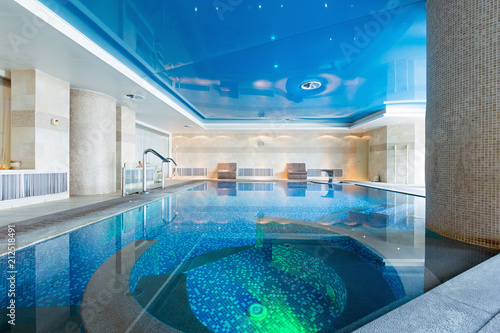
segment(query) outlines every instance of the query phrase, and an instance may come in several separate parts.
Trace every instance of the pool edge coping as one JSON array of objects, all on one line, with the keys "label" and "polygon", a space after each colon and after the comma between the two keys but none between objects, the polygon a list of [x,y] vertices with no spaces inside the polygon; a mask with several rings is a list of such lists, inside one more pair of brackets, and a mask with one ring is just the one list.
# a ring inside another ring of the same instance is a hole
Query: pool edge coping
[{"label": "pool edge coping", "polygon": [[[25,220],[16,222],[11,225],[18,226],[22,225],[30,229],[33,225],[36,228],[23,233],[30,235],[39,232],[41,228],[45,229],[44,223],[48,223],[51,217],[68,215],[68,221],[62,222],[75,224],[61,231],[45,235],[41,238],[16,245],[20,243],[16,241],[15,252],[23,249],[63,235],[73,231],[124,213],[155,201],[159,200],[200,185],[207,182],[206,180],[187,180],[186,183],[177,184],[169,187],[154,189],[146,196],[140,193],[118,198],[114,198],[97,203],[84,206]],[[99,210],[99,206],[107,205],[111,204],[115,207],[120,204],[127,205],[126,201],[131,202],[130,199],[136,199],[135,204],[127,207],[119,207],[119,210],[108,212],[105,211],[110,208]],[[8,225],[0,227],[0,241],[7,237],[7,232],[1,232],[8,229]],[[76,213],[85,209],[86,211],[82,217],[70,218],[72,212]],[[2,248],[0,251],[0,257],[7,255],[10,251]],[[99,216],[92,216],[94,212],[104,212]],[[16,231],[16,237],[24,231]],[[78,219],[83,219],[83,223],[79,223]],[[57,224],[57,229],[62,225]],[[168,190],[174,191],[167,193]],[[94,207],[96,210],[92,211]]]}]

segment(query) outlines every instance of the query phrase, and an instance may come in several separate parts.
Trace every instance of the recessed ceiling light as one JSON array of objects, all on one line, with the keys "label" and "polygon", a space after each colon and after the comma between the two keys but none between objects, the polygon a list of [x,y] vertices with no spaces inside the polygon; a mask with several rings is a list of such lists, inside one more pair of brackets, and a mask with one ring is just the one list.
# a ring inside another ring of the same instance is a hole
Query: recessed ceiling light
[{"label": "recessed ceiling light", "polygon": [[125,97],[132,100],[141,101],[145,99],[145,97],[141,95],[135,94],[126,94]]},{"label": "recessed ceiling light", "polygon": [[193,128],[193,125],[184,125],[185,128]]},{"label": "recessed ceiling light", "polygon": [[313,90],[317,89],[321,87],[321,83],[318,81],[308,81],[310,82],[306,82],[301,85],[301,89],[306,90]]}]

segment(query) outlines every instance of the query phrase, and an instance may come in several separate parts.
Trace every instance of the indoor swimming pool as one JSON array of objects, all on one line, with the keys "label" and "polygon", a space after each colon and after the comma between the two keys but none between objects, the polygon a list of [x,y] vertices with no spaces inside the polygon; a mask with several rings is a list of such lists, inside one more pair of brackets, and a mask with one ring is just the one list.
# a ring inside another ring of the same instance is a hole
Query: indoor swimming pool
[{"label": "indoor swimming pool", "polygon": [[[205,182],[200,185],[17,251],[16,325],[12,332],[81,332],[98,332],[109,326],[119,332],[134,332],[159,323],[172,332],[310,332],[349,331],[424,293],[425,198],[359,186],[339,184],[324,185],[307,182],[229,182]],[[7,282],[8,261],[5,255],[1,262],[3,275],[0,293],[6,296],[9,286]],[[9,299],[2,297],[2,331],[9,330],[6,313]],[[118,328],[111,319],[121,317]]]}]

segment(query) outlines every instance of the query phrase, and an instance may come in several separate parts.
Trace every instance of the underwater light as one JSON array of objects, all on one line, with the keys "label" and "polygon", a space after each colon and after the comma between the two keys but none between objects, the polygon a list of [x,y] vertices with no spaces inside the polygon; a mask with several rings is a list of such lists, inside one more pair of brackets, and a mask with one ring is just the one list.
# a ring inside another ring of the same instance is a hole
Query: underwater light
[{"label": "underwater light", "polygon": [[267,308],[263,305],[259,303],[253,303],[247,308],[247,312],[250,317],[254,319],[263,319],[267,314]]},{"label": "underwater light", "polygon": [[334,288],[329,284],[326,285],[326,290],[328,295],[332,301],[333,302],[335,302],[337,297]]},{"label": "underwater light", "polygon": [[300,85],[301,89],[306,90],[314,90],[320,88],[322,84],[318,81],[308,81],[310,82],[306,82]]}]

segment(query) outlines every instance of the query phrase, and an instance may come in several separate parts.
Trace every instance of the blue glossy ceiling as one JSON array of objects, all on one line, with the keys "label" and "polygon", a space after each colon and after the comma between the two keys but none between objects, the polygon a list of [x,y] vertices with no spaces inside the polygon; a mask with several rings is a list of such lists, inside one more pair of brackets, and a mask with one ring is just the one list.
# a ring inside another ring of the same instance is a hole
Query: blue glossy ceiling
[{"label": "blue glossy ceiling", "polygon": [[[62,17],[141,75],[163,89],[178,95],[180,100],[204,120],[286,119],[319,120],[333,122],[352,122],[384,108],[384,103],[389,101],[409,101],[425,100],[425,62],[426,54],[425,1],[396,0],[306,1],[282,0],[215,0],[205,1],[173,0],[151,1],[129,0],[71,0],[61,2],[56,13]],[[320,81],[322,85],[318,90],[306,91],[300,88],[301,84],[311,80]],[[41,0],[50,8],[51,0]]]}]

